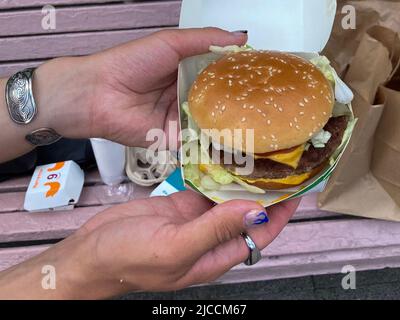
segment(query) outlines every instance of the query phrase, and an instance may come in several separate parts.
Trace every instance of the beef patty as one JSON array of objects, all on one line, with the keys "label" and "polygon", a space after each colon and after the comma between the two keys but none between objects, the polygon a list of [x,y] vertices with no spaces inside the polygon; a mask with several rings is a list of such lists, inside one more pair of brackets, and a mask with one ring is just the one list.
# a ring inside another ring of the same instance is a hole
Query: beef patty
[{"label": "beef patty", "polygon": [[[324,148],[315,148],[311,145],[308,150],[304,152],[297,168],[295,169],[287,165],[283,164],[267,159],[256,159],[254,165],[254,169],[252,174],[247,176],[243,176],[244,178],[251,179],[259,179],[261,178],[276,179],[284,178],[290,176],[303,174],[309,172],[318,167],[328,160],[340,145],[342,141],[344,133],[347,127],[348,121],[348,116],[341,116],[332,118],[328,122],[324,128],[324,130],[330,132],[332,136]],[[230,164],[223,164],[223,152],[221,152],[221,164],[224,168],[233,173],[235,172],[235,168],[241,167],[244,165],[237,165],[236,163]]]}]

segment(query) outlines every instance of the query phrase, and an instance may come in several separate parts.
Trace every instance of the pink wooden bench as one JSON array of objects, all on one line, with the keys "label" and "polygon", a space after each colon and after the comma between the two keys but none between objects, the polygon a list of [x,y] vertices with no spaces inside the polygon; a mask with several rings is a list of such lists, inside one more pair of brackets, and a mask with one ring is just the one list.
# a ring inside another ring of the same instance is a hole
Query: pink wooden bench
[{"label": "pink wooden bench", "polygon": [[[162,28],[177,26],[181,1],[139,1],[57,0],[57,29],[48,31],[41,29],[41,6],[47,4],[47,0],[0,0],[0,76],[7,76],[19,69],[40,64],[47,59],[58,56],[87,54],[146,35]],[[272,279],[341,272],[343,266],[350,264],[361,270],[391,267],[400,267],[400,224],[356,218],[318,210],[315,195],[304,198],[296,215],[279,237],[263,253],[263,261],[251,268],[239,265],[216,282],[228,283]],[[85,186],[79,203],[73,211],[29,214],[23,211],[23,199],[30,177],[24,177],[0,183],[0,271],[21,262],[43,251],[56,241],[69,235],[91,217],[114,203],[115,199],[107,198],[97,172],[90,172],[86,174]],[[147,197],[151,189],[136,187],[136,198]]]}]

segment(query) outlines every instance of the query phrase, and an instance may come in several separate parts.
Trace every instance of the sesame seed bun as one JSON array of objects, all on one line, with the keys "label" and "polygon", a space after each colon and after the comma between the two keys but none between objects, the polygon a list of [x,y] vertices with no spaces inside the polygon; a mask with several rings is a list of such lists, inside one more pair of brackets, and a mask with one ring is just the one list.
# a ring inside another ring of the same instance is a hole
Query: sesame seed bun
[{"label": "sesame seed bun", "polygon": [[[331,117],[335,99],[332,86],[319,69],[305,59],[286,53],[267,51],[248,51],[244,52],[227,54],[219,60],[209,65],[198,77],[192,86],[189,93],[189,107],[193,118],[201,129],[231,130],[240,129],[244,130],[241,143],[237,144],[240,140],[234,138],[234,134],[223,138],[215,131],[210,133],[213,142],[248,153],[266,153],[290,148],[303,144],[322,129]],[[250,144],[246,145],[245,129],[254,129],[255,138],[254,149]]]}]

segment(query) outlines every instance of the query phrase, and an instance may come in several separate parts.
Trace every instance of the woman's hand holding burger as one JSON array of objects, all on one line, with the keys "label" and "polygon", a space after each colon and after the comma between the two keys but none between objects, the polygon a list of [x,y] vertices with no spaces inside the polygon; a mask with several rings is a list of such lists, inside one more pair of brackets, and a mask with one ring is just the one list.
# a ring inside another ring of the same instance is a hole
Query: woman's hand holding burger
[{"label": "woman's hand holding burger", "polygon": [[[45,252],[22,265],[12,268],[0,275],[0,298],[91,299],[107,298],[132,291],[158,291],[177,290],[191,285],[213,281],[248,257],[249,250],[240,234],[246,231],[261,250],[270,244],[283,228],[296,210],[299,200],[288,202],[268,209],[269,223],[266,218],[265,209],[255,202],[237,200],[214,206],[202,196],[191,191],[184,191],[171,196],[139,200],[116,206],[97,215],[90,220],[73,235]],[[43,275],[40,269],[45,265],[53,265],[57,274],[56,290],[45,290],[40,287]]]}]

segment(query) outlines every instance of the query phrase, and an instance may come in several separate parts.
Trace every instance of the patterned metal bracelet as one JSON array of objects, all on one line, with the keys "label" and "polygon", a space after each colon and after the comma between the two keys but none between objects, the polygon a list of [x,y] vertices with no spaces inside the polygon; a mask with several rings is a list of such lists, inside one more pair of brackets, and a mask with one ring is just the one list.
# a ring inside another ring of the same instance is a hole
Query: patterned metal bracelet
[{"label": "patterned metal bracelet", "polygon": [[[11,118],[15,123],[23,125],[30,124],[37,114],[37,108],[33,94],[32,83],[35,68],[29,68],[22,71],[18,72],[9,79],[6,85],[5,94],[7,107]],[[39,128],[27,134],[25,138],[30,143],[35,146],[42,146],[51,144],[61,139],[61,137],[53,128]]]},{"label": "patterned metal bracelet", "polygon": [[27,124],[31,122],[37,114],[37,110],[35,101],[33,96],[32,87],[32,81],[33,75],[35,68],[29,68],[17,73],[10,77],[7,83],[5,92],[6,100],[8,111],[12,120],[16,123],[21,124]]}]

